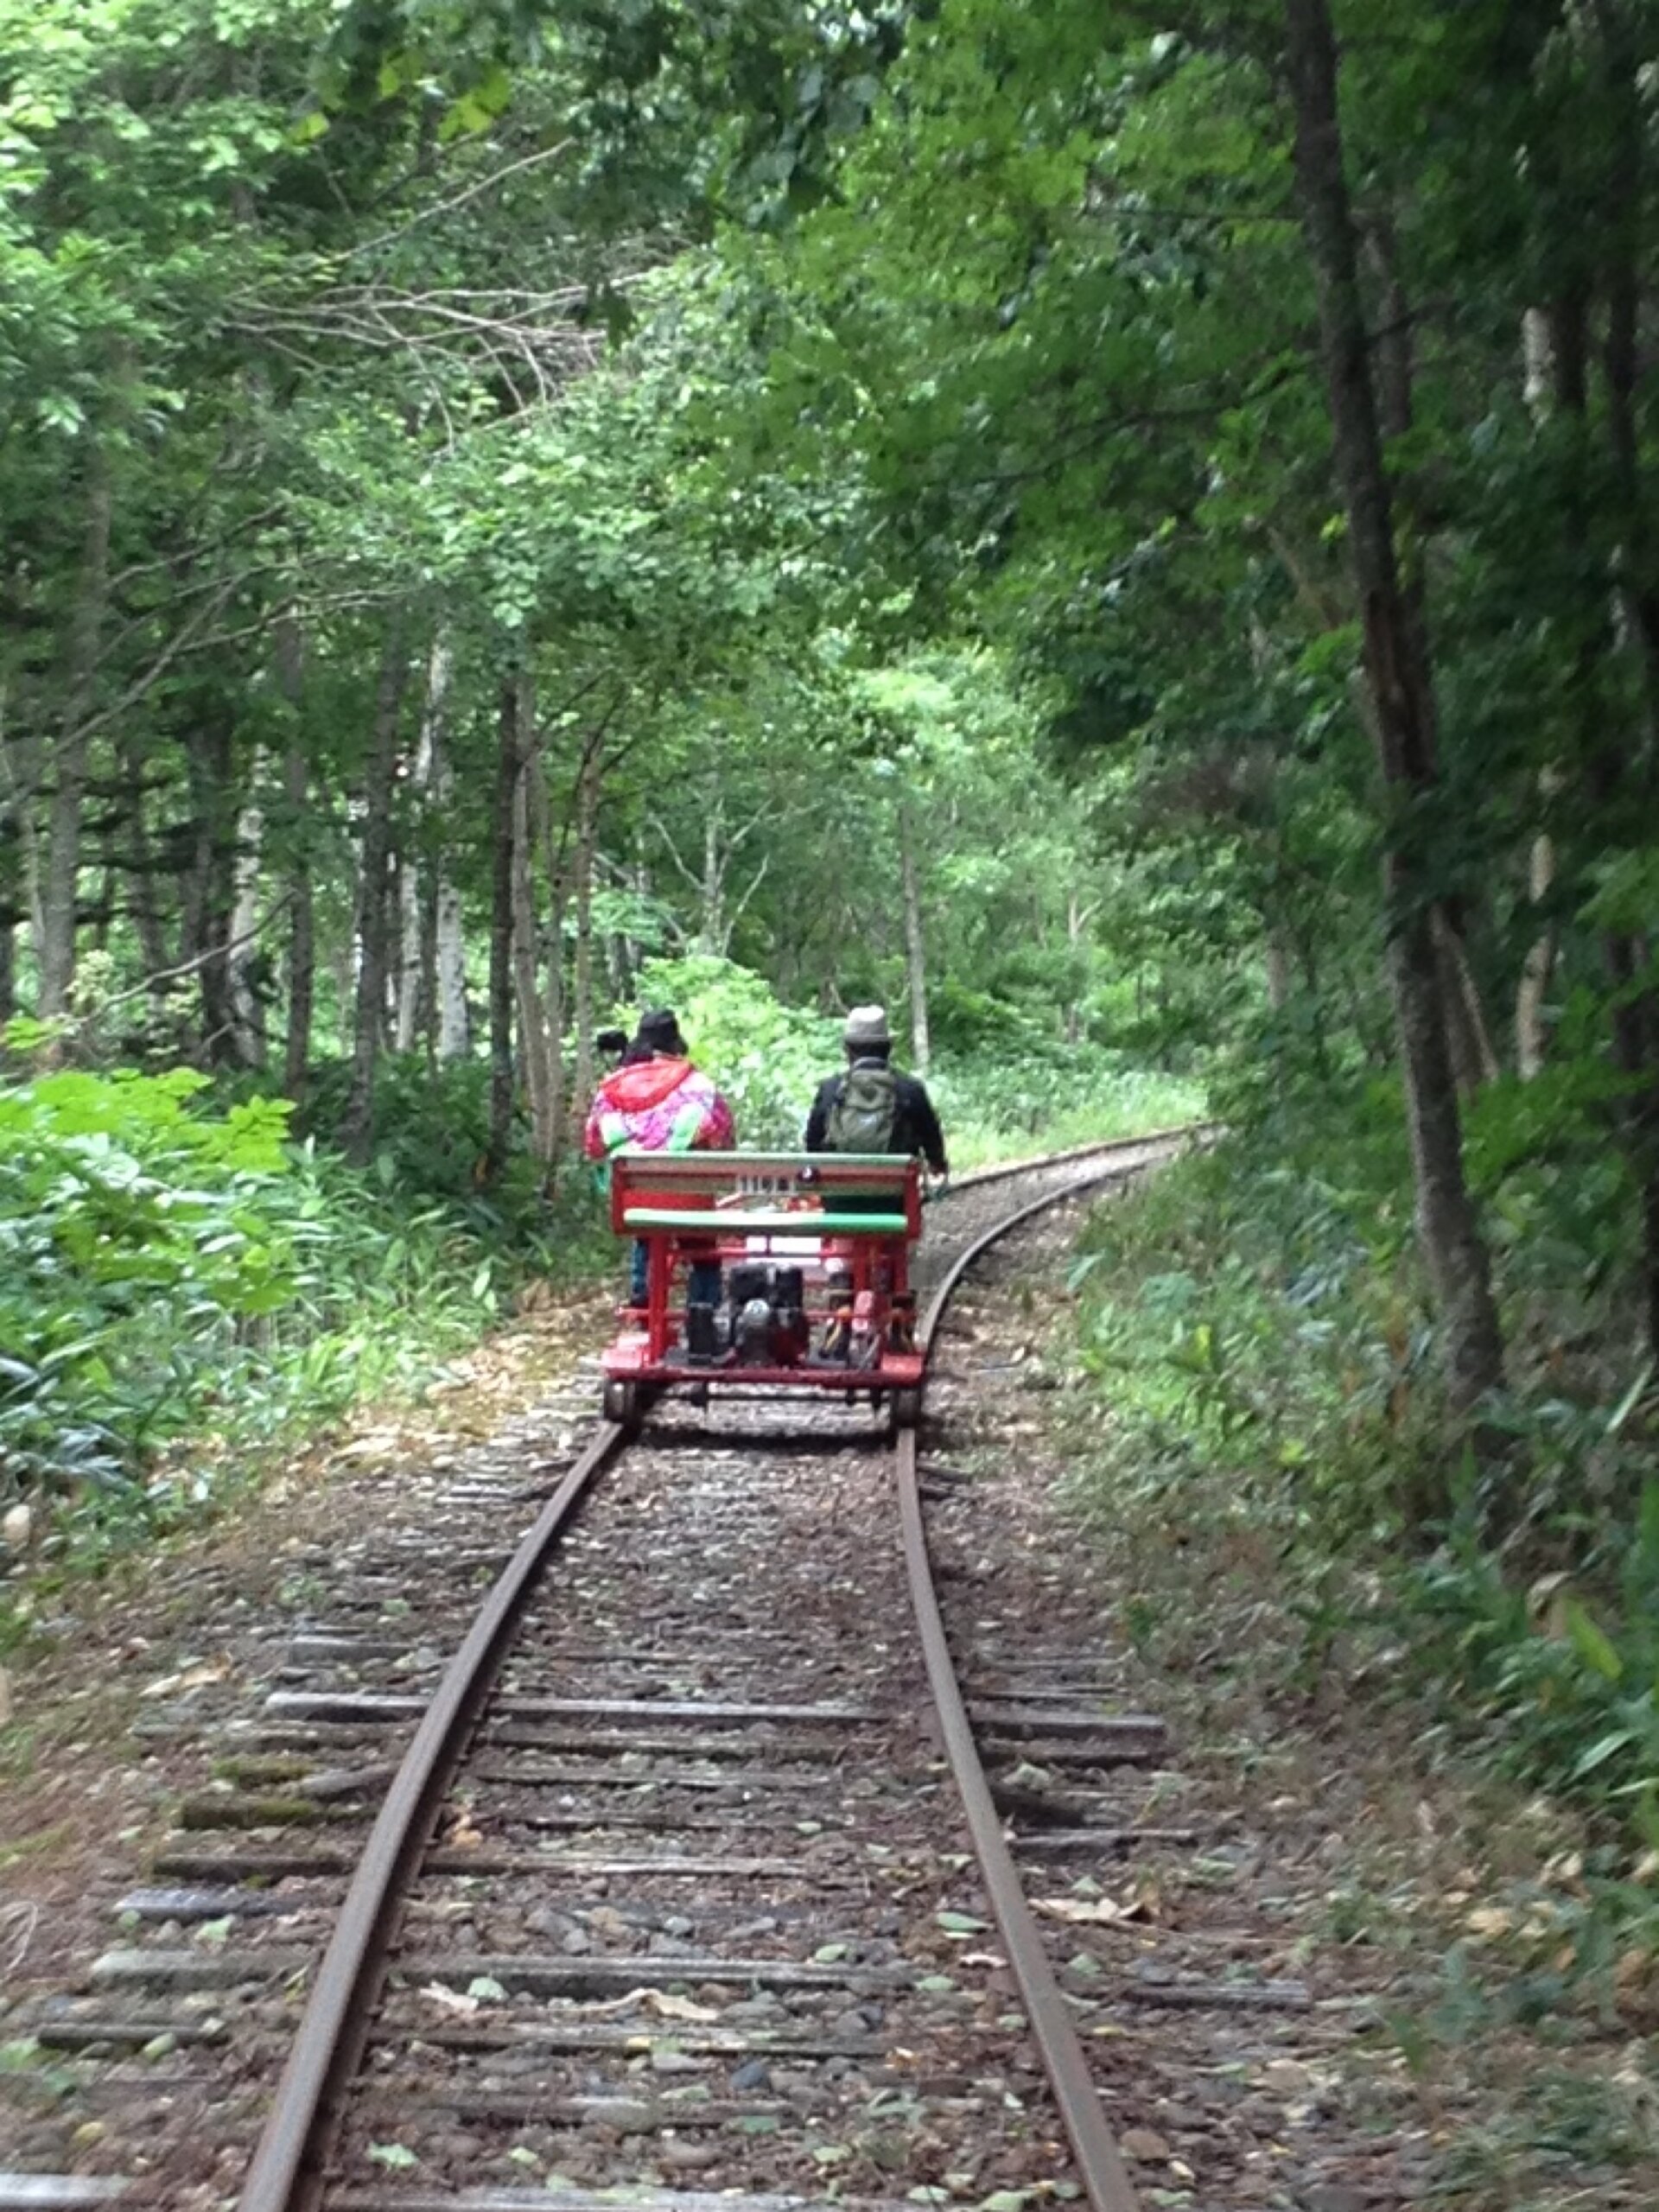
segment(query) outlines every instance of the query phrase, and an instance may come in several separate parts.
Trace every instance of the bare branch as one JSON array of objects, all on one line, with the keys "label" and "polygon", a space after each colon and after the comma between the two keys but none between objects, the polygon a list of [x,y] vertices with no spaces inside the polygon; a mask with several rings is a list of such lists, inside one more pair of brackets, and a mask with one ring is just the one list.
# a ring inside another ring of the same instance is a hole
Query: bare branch
[{"label": "bare branch", "polygon": [[548,148],[539,149],[501,167],[448,199],[416,212],[406,222],[351,249],[353,258],[370,254],[394,243],[421,225],[452,213],[497,187],[511,176],[552,161],[570,149],[575,140],[568,138]]},{"label": "bare branch", "polygon": [[292,891],[284,893],[246,931],[171,967],[152,973],[139,982],[101,1001],[99,1014],[154,990],[156,987],[193,973],[219,959],[226,959],[254,941],[292,904]]},{"label": "bare branch", "polygon": [[149,666],[114,702],[83,720],[65,734],[65,742],[79,741],[117,718],[147,695],[210,618],[218,613],[233,594],[235,582],[225,582],[169,639]]},{"label": "bare branch", "polygon": [[730,911],[728,919],[727,938],[729,944],[730,936],[768,874],[772,856],[768,854],[763,856],[757,870],[746,890]]}]

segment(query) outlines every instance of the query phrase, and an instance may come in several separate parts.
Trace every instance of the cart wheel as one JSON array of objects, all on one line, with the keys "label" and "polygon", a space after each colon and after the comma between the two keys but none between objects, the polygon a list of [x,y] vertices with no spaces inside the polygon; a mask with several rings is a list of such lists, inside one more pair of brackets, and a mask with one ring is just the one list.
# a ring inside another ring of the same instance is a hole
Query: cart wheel
[{"label": "cart wheel", "polygon": [[638,1428],[645,1410],[640,1388],[634,1381],[608,1377],[604,1386],[602,1406],[603,1418],[626,1429]]},{"label": "cart wheel", "polygon": [[917,1387],[902,1387],[891,1391],[889,1401],[889,1425],[894,1432],[914,1429],[920,1422],[922,1406],[922,1392]]}]

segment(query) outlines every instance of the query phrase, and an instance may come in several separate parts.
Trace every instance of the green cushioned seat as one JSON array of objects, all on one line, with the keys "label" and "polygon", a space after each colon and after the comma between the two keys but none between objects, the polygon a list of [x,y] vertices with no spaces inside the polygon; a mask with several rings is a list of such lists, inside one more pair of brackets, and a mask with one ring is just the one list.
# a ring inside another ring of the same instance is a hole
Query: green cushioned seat
[{"label": "green cushioned seat", "polygon": [[909,1224],[904,1213],[782,1212],[774,1211],[688,1210],[669,1208],[631,1207],[624,1211],[623,1225],[626,1230],[667,1230],[688,1232],[801,1236],[858,1234],[893,1236],[907,1234]]}]

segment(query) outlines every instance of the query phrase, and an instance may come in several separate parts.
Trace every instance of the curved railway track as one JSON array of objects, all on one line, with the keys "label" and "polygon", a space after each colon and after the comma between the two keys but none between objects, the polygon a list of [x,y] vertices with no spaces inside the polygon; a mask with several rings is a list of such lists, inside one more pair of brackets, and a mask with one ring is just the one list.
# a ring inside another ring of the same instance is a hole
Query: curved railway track
[{"label": "curved railway track", "polygon": [[[1099,1713],[1075,1686],[1048,1694],[1018,1670],[963,1694],[929,1567],[917,1433],[888,1445],[868,1414],[720,1399],[706,1414],[667,1401],[638,1434],[601,1423],[546,1498],[427,1696],[299,1691],[279,1700],[296,1726],[359,1726],[379,1706],[419,1708],[320,1958],[271,1948],[265,1978],[291,1968],[305,2001],[274,2101],[236,2201],[241,2212],[597,2212],[613,2188],[656,2212],[766,2212],[830,2195],[866,2205],[977,2190],[984,2202],[1081,2196],[1099,2212],[1130,2212],[1138,2202],[1023,1891],[980,1756],[1028,1735],[1034,1710],[1071,1735],[1067,1757],[1109,1769],[1157,1748],[1157,1723]],[[1193,1139],[1180,1130],[963,1178],[929,1224],[929,1345],[964,1271],[1007,1231],[1079,1191],[1134,1175]],[[45,2176],[30,2203],[161,2202],[142,2183]],[[315,1873],[318,1853],[264,1854],[264,1880]],[[353,1636],[312,1639],[352,1657]]]},{"label": "curved railway track", "polygon": [[[442,1681],[392,1785],[354,1877],[240,2199],[241,2212],[306,2212],[337,2200],[341,2210],[400,2201],[409,2212],[439,2197],[329,2187],[330,2162],[365,2056],[397,1928],[465,1750],[554,1554],[600,1475],[630,1446],[626,1431],[606,1423],[565,1478],[512,1558]],[[910,1591],[935,1707],[984,1884],[1027,2015],[1028,2026],[1063,2120],[1084,2191],[1097,2212],[1131,2212],[1137,2200],[1099,2107],[1084,2058],[1029,1913],[982,1766],[965,1702],[955,1679],[929,1567],[917,1473],[917,1435],[910,1431],[898,1440],[895,1470]],[[993,1221],[961,1249],[934,1292],[921,1334],[930,1342],[957,1282],[980,1252],[1014,1226],[1085,1185],[1125,1176],[1185,1141],[1176,1135],[1128,1147],[1091,1148],[1043,1168],[1052,1186]],[[857,1708],[812,1700],[747,1702],[728,1696],[658,1705],[671,1726],[791,1728],[857,1725]],[[654,1720],[651,1700],[577,1694],[514,1700],[516,1708],[639,1723]],[[676,1983],[763,1983],[766,1961],[668,1956]],[[622,1991],[639,1976],[664,1974],[664,1961],[622,1958],[600,1980]],[[466,1987],[502,1986],[493,1955],[467,1960]],[[563,1974],[550,1962],[535,1981],[550,1991],[589,1986],[591,1968]],[[1016,1179],[1016,1174],[979,1178],[969,1187],[978,1194]],[[836,1986],[837,1959],[807,1961],[830,1969],[818,1986]],[[849,1997],[861,1993],[862,1979],[844,1983]],[[708,1873],[684,1879],[718,1880],[711,1859]],[[895,1848],[866,1838],[867,1852]],[[834,1941],[818,1952],[854,1948]]]}]

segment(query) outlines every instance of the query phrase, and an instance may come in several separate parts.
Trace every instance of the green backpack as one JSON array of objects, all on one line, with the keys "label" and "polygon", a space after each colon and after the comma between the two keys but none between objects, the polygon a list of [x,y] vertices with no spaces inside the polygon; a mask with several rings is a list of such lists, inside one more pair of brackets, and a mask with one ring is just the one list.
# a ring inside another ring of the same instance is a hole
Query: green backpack
[{"label": "green backpack", "polygon": [[824,1148],[830,1152],[877,1154],[891,1153],[897,1117],[897,1084],[893,1070],[884,1063],[856,1065],[843,1077],[825,1122]]}]

